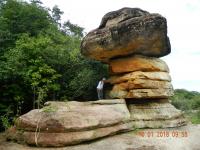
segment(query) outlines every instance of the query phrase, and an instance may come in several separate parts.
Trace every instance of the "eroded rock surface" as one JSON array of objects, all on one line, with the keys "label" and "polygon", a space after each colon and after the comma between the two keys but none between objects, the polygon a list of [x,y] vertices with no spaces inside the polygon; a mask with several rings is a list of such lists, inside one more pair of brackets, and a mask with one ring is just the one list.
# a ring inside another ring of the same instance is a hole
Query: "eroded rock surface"
[{"label": "eroded rock surface", "polygon": [[137,56],[130,57],[126,57],[118,59],[112,60],[109,62],[109,66],[110,74],[115,74],[131,72],[135,71],[152,72],[156,71],[157,72],[169,72],[169,69],[166,63],[162,60],[158,58],[154,58],[150,57],[141,56],[135,55]]},{"label": "eroded rock surface", "polygon": [[47,102],[45,108],[33,110],[19,117],[16,122],[16,129],[15,140],[19,141],[23,141],[28,144],[32,145],[47,146],[62,146],[76,144],[85,141],[93,140],[101,137],[106,136],[120,132],[132,130],[132,124],[128,122],[130,122],[130,114],[128,110],[124,99],[115,99],[111,100],[102,100],[90,102],[78,102],[74,101],[68,102]]},{"label": "eroded rock surface", "polygon": [[113,89],[114,90],[125,90],[129,91],[127,90],[138,89],[156,89],[160,88],[165,89],[171,89],[173,88],[171,82],[165,81],[154,80],[144,79],[136,79],[134,80],[130,80],[126,82],[123,82],[118,84],[114,84]]},{"label": "eroded rock surface", "polygon": [[149,99],[156,98],[160,99],[161,98],[170,98],[168,97],[173,96],[174,92],[172,88],[165,88],[167,89],[162,88],[159,88],[155,89],[134,89],[130,90],[126,91],[128,90],[112,89],[109,93],[109,97],[112,98],[132,98],[130,99],[134,98],[141,99],[145,98]]},{"label": "eroded rock surface", "polygon": [[116,84],[129,81],[140,79],[154,80],[161,81],[169,81],[169,82],[171,81],[171,77],[170,77],[169,73],[165,72],[150,72],[134,71],[136,72],[127,73],[118,75],[114,75],[110,77],[107,81],[108,83],[112,84]]},{"label": "eroded rock surface", "polygon": [[103,137],[110,135],[113,135],[117,133],[131,131],[133,128],[133,123],[131,122],[127,123],[126,123],[114,125],[108,127],[104,127],[100,128],[92,129],[84,131],[80,131],[72,132],[74,131],[68,132],[45,132],[37,131],[39,132],[21,131],[16,131],[15,134],[15,139],[13,139],[11,136],[11,139],[15,140],[16,140],[20,143],[24,143],[24,142],[29,145],[36,145],[42,147],[62,147],[62,146],[78,144],[85,141],[90,141],[98,138]]},{"label": "eroded rock surface", "polygon": [[86,57],[105,62],[108,62],[109,59],[112,58],[136,54],[147,56],[159,57],[164,56],[170,53],[171,49],[169,40],[167,36],[167,23],[165,18],[158,14],[151,14],[147,12],[137,8],[122,8],[120,10],[108,13],[103,18],[100,27],[88,33],[84,38],[81,44],[81,53]]},{"label": "eroded rock surface", "polygon": [[51,132],[62,132],[77,131],[97,128],[109,126],[114,124],[118,124],[126,121],[130,118],[126,105],[125,101],[122,99],[114,99],[112,100],[103,100],[91,102],[79,102],[75,101],[65,102],[49,102],[45,105],[49,105],[39,110],[38,109],[32,110],[28,113],[21,116],[17,119],[17,128],[22,129],[28,131],[35,131],[39,121],[40,131]]},{"label": "eroded rock surface", "polygon": [[131,120],[133,121],[133,125],[137,128],[160,128],[175,127],[182,126],[187,124],[187,120],[183,117],[183,112],[177,109],[171,104],[170,104],[168,100],[166,99],[161,100],[155,99],[154,101],[152,100],[148,102],[144,103],[132,103],[128,104],[128,106],[131,116]]},{"label": "eroded rock surface", "polygon": [[[0,135],[0,149],[3,150],[199,150],[200,144],[199,140],[200,130],[200,125],[188,125],[186,126],[179,127],[175,128],[157,129],[149,129],[133,131],[128,133],[124,133],[119,135],[116,135],[109,137],[101,139],[100,140],[73,146],[62,147],[56,148],[49,148],[51,147],[46,148],[32,147],[25,145],[17,144],[19,143],[8,142],[4,140],[1,140],[1,136],[5,137],[5,135]],[[169,133],[169,136],[164,136],[166,132]],[[148,133],[153,133],[153,136],[150,137]],[[143,137],[141,133],[144,133],[144,137]],[[184,133],[186,134],[181,134]]]},{"label": "eroded rock surface", "polygon": [[99,29],[107,27],[109,27],[117,25],[117,24],[132,18],[146,16],[151,14],[139,8],[133,8],[135,9],[126,7],[124,8],[123,8],[119,10],[110,12],[104,15],[100,24]]}]

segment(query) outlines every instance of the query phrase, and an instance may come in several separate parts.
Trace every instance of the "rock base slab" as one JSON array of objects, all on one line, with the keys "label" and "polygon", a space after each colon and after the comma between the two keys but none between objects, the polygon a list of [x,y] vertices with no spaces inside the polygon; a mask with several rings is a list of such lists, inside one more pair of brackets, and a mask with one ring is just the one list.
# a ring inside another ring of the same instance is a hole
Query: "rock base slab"
[{"label": "rock base slab", "polygon": [[45,103],[45,108],[33,110],[23,115],[18,118],[15,125],[17,127],[10,131],[8,138],[19,142],[23,142],[31,145],[35,145],[43,147],[57,147],[76,144],[86,141],[90,141],[92,140],[121,132],[129,131],[133,129],[132,123],[130,123],[130,114],[127,108],[126,103],[124,99],[114,99],[110,100],[104,100],[85,102],[78,102],[74,101],[66,102],[49,102]]},{"label": "rock base slab", "polygon": [[177,127],[182,126],[187,124],[187,120],[183,117],[183,113],[179,110],[177,109],[171,104],[166,100],[162,100],[165,102],[162,102],[158,100],[154,101],[156,102],[150,102],[135,104],[128,104],[128,108],[130,112],[132,122],[134,127],[137,128],[166,128]]}]

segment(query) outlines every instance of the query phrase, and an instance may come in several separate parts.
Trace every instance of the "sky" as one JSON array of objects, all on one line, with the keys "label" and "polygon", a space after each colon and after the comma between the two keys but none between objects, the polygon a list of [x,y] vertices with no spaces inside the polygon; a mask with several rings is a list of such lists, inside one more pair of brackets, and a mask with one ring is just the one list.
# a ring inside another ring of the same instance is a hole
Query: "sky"
[{"label": "sky", "polygon": [[171,53],[167,56],[160,58],[167,62],[170,69],[170,74],[172,78],[172,84],[175,89],[180,88],[186,89],[192,91],[200,91],[200,0],[41,0],[44,6],[51,8],[56,4],[64,13],[61,19],[66,21],[69,20],[73,23],[85,28],[85,31],[88,32],[98,27],[104,14],[111,11],[117,10],[124,7],[136,7],[150,12],[151,13],[159,13],[167,19],[168,29],[168,35],[170,39],[171,45]]}]

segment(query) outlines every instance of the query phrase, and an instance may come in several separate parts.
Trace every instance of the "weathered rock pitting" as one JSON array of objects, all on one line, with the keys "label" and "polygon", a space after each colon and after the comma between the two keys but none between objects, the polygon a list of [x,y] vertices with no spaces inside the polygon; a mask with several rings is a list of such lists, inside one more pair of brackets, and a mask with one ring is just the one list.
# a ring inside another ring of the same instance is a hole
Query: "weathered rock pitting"
[{"label": "weathered rock pitting", "polygon": [[167,55],[171,52],[171,48],[169,40],[167,36],[167,23],[165,18],[158,14],[151,14],[147,12],[137,8],[122,8],[122,9],[106,14],[103,18],[100,27],[88,33],[84,38],[81,44],[81,53],[87,57],[105,62],[107,62],[112,58],[130,55],[130,54],[134,55],[137,54],[146,56],[159,57]]}]

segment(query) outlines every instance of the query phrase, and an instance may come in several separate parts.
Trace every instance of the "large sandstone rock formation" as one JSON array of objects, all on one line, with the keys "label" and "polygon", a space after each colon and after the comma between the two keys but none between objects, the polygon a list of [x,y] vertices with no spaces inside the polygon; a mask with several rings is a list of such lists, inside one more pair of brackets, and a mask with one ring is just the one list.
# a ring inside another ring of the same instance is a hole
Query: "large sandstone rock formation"
[{"label": "large sandstone rock formation", "polygon": [[36,109],[29,112],[19,117],[15,123],[15,127],[10,129],[8,132],[7,138],[18,142],[19,143],[25,143],[30,145],[34,145],[44,147],[58,147],[77,144],[86,141],[90,141],[99,138],[115,134],[121,132],[130,131],[136,128],[158,128],[175,127],[183,125],[187,122],[182,116],[182,113],[169,103],[167,102],[158,102],[158,100],[153,102],[143,103],[128,103],[128,109],[124,99],[116,99],[110,100],[102,100],[91,102],[78,102],[74,101],[68,102],[47,102],[45,107],[41,109]]},{"label": "large sandstone rock formation", "polygon": [[[81,46],[81,51],[86,57],[105,62],[109,65],[110,78],[106,81],[111,85],[111,89],[106,90],[106,98],[124,98],[128,101],[133,101],[129,105],[129,109],[133,123],[137,128],[146,128],[144,127],[158,128],[173,127],[183,125],[187,122],[183,117],[182,113],[170,104],[168,100],[173,95],[173,88],[171,82],[171,78],[169,74],[169,69],[166,63],[158,57],[164,56],[170,53],[170,44],[169,39],[167,36],[167,22],[165,18],[158,14],[152,14],[137,8],[123,8],[119,10],[107,13],[103,18],[99,28],[89,32],[83,40]],[[167,100],[164,104],[160,102],[160,99],[165,99]],[[140,105],[134,104],[140,101]],[[148,103],[149,99],[153,103]]]},{"label": "large sandstone rock formation", "polygon": [[91,102],[48,102],[44,108],[30,111],[30,112],[19,117],[16,122],[16,127],[11,130],[12,135],[7,138],[25,142],[30,145],[47,146],[61,146],[70,145],[92,140],[120,132],[129,131],[138,128],[157,128],[178,127],[186,124],[187,120],[183,117],[183,113],[170,104],[169,100],[173,93],[173,88],[171,82],[171,78],[169,74],[169,69],[166,63],[157,57],[165,56],[170,53],[170,44],[167,35],[167,23],[165,18],[158,14],[152,14],[137,8],[124,8],[117,11],[111,12],[104,16],[98,29],[92,31],[82,40],[81,49],[82,54],[89,58],[102,61],[108,63],[110,70],[110,78],[106,81],[112,86],[108,91],[108,96],[110,99]]},{"label": "large sandstone rock formation", "polygon": [[[109,66],[109,70],[111,77],[107,82],[114,86],[110,91],[107,98],[167,98],[173,95],[173,86],[169,83],[171,80],[169,74],[169,69],[167,65],[164,61],[160,59],[154,57],[159,57],[164,56],[170,53],[170,47],[169,40],[167,36],[167,24],[166,19],[158,14],[151,14],[147,12],[137,8],[123,8],[116,11],[110,12],[104,16],[100,25],[98,29],[91,31],[83,40],[81,46],[81,50],[82,54],[89,58],[95,59],[100,61],[107,62]],[[119,84],[114,83],[113,80],[118,80],[117,83]],[[150,80],[136,80],[137,79],[148,79]],[[163,80],[170,81],[165,83]],[[121,74],[120,75],[116,77],[117,74]],[[122,81],[126,80],[126,82]]]},{"label": "large sandstone rock formation", "polygon": [[40,110],[36,109],[31,111],[30,112],[19,117],[16,124],[18,129],[22,129],[28,131],[35,131],[39,120],[40,131],[51,132],[67,132],[85,130],[109,126],[115,124],[119,124],[119,123],[128,121],[130,117],[124,99],[119,100],[114,100],[87,102],[77,102],[73,101],[69,102],[49,102],[45,105],[49,105]]},{"label": "large sandstone rock formation", "polygon": [[170,53],[171,49],[169,40],[167,36],[167,23],[165,18],[158,14],[151,14],[147,12],[137,8],[121,8],[123,9],[106,14],[103,18],[99,28],[89,32],[83,40],[81,46],[81,50],[82,54],[90,58],[106,62],[111,58],[114,58],[120,56],[124,56],[132,54],[137,54],[156,57],[164,56]]},{"label": "large sandstone rock formation", "polygon": [[134,129],[130,120],[130,114],[128,110],[124,99],[115,99],[113,100],[102,100],[91,102],[77,102],[73,101],[71,102],[48,102],[44,108],[40,109],[36,109],[29,112],[19,117],[16,122],[15,137],[12,133],[12,137],[7,137],[12,139],[14,137],[15,140],[24,142],[31,145],[46,146],[62,146],[76,144],[84,141],[93,140],[102,137],[115,134],[115,133],[127,131]]}]

